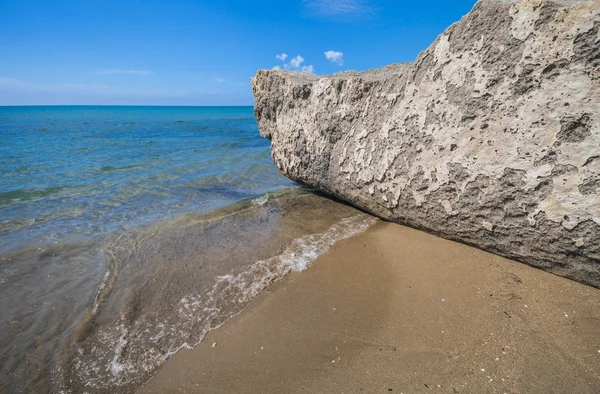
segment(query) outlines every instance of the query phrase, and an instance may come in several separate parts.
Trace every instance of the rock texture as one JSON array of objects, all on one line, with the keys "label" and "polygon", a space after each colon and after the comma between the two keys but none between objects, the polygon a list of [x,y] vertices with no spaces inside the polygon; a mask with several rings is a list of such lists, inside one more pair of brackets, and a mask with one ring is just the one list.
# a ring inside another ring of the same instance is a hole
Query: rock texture
[{"label": "rock texture", "polygon": [[449,27],[414,63],[394,65],[361,73],[347,72],[325,77],[288,71],[259,71],[252,82],[255,99],[255,113],[261,134],[272,141],[272,158],[281,172],[290,178],[332,194],[385,219],[419,228],[447,238],[457,240],[600,288],[600,1],[482,0],[461,21]]}]

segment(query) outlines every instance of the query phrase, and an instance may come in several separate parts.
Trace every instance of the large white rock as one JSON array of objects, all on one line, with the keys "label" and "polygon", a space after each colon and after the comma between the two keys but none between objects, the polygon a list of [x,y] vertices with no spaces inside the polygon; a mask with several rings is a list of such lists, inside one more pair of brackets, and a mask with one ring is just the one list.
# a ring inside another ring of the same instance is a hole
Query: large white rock
[{"label": "large white rock", "polygon": [[281,172],[290,178],[332,194],[385,219],[420,228],[441,236],[464,242],[600,288],[600,1],[482,0],[461,21],[449,27],[414,63],[394,65],[361,73],[349,72],[324,77],[288,71],[259,71],[253,81],[255,112],[261,134],[272,141],[272,158]]}]

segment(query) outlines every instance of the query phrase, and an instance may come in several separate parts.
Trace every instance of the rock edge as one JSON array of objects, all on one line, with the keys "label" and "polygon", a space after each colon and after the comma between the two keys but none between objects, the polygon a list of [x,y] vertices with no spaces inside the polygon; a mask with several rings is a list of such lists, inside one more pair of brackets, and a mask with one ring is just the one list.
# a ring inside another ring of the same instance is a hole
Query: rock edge
[{"label": "rock edge", "polygon": [[440,236],[462,242],[600,288],[600,1],[480,0],[462,20],[448,28],[414,63],[397,64],[360,73],[346,72],[324,77],[304,73],[260,70],[252,81],[255,103],[255,113],[261,135],[272,140],[272,158],[282,174],[349,202],[384,219],[419,228]]}]

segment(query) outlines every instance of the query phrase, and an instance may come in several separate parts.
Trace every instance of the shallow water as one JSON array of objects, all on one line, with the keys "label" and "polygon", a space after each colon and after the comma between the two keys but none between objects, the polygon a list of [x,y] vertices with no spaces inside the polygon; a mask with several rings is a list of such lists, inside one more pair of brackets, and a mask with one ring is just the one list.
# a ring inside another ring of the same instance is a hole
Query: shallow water
[{"label": "shallow water", "polygon": [[0,392],[130,392],[153,375],[169,356],[181,348],[194,346],[211,330],[242,310],[257,293],[292,270],[301,270],[340,239],[364,230],[374,220],[350,207],[301,188],[279,174],[270,161],[268,141],[259,137],[251,108],[46,107],[12,108],[0,108],[0,308]]},{"label": "shallow water", "polygon": [[33,238],[38,245],[60,240],[74,233],[81,239],[129,226],[133,227],[176,214],[214,209],[247,197],[294,185],[290,181],[278,174],[271,163],[268,141],[259,137],[252,107],[0,107],[0,250],[9,251],[31,245]]}]

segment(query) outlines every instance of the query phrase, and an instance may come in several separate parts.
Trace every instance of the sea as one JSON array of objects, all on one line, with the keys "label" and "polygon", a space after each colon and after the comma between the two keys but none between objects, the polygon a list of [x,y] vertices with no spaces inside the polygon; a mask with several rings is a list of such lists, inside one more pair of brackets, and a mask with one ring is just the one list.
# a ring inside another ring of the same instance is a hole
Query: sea
[{"label": "sea", "polygon": [[147,382],[176,351],[197,346],[208,332],[244,310],[255,296],[291,272],[304,270],[338,241],[366,230],[375,220],[350,206],[302,186],[281,175],[271,161],[269,141],[260,137],[251,107],[33,106],[0,108],[0,392],[131,393]]}]

